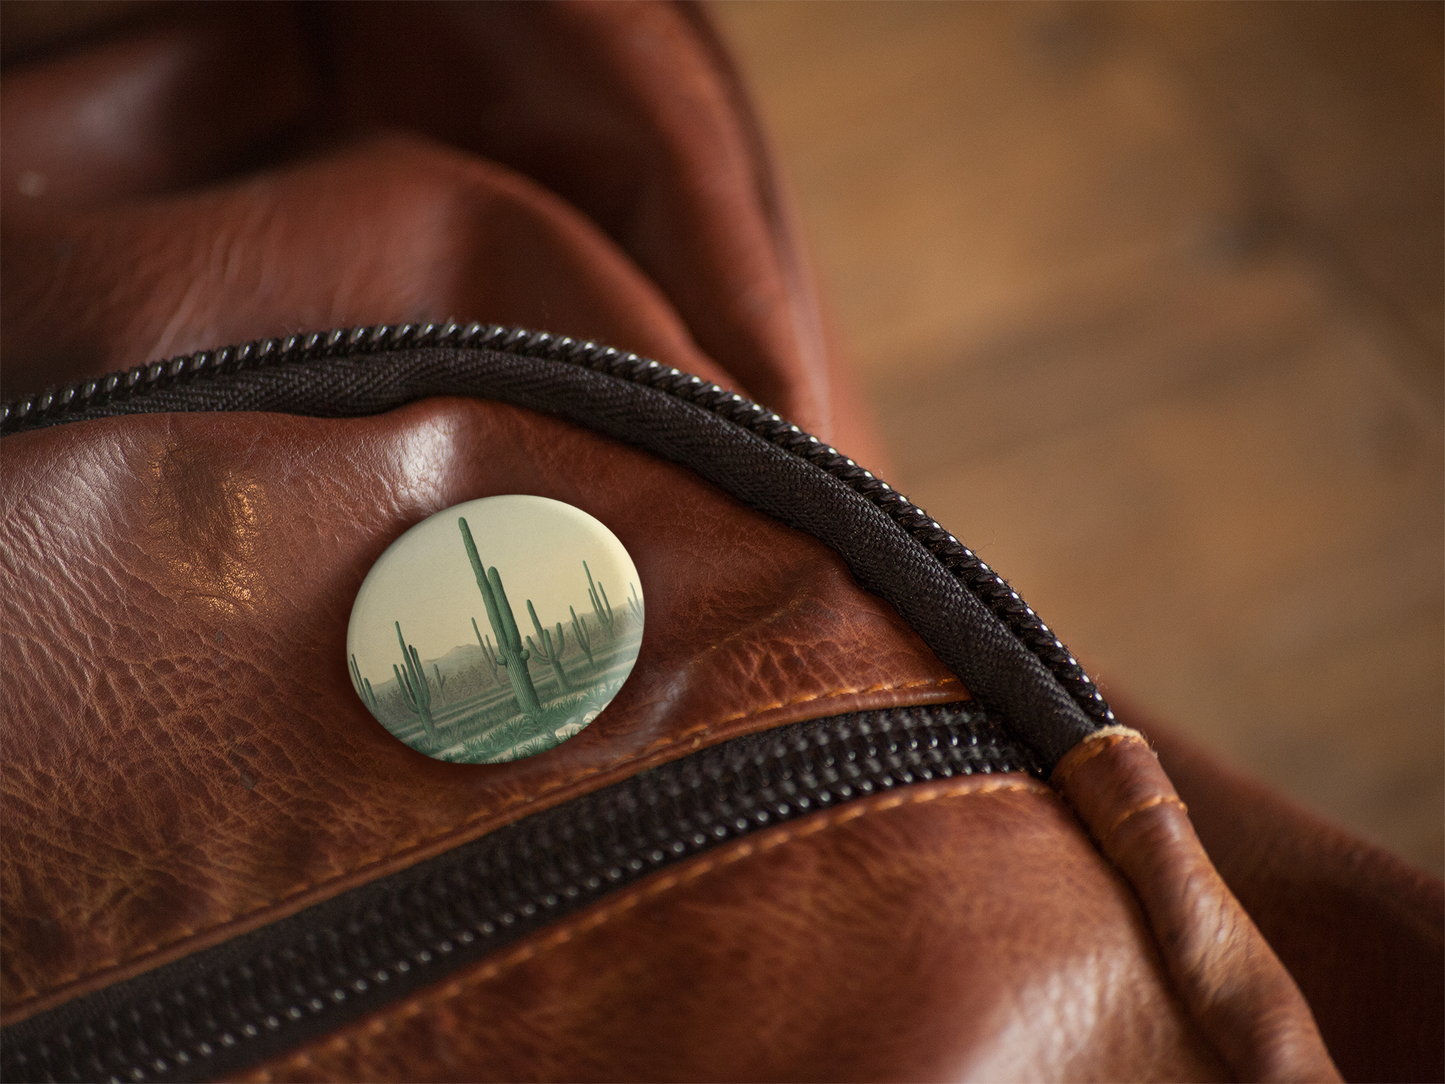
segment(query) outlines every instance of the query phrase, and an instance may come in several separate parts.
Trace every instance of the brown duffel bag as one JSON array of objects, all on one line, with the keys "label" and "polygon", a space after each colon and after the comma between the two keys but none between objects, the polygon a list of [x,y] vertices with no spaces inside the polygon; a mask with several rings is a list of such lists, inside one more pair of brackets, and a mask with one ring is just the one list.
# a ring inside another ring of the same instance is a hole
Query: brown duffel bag
[{"label": "brown duffel bag", "polygon": [[[3,83],[3,668],[3,1074],[6,1079],[1331,1079],[1441,1076],[1441,885],[1231,775],[1165,732],[1122,725],[1052,631],[975,554],[865,468],[878,457],[846,376],[832,364],[815,297],[741,88],[697,9],[659,4],[89,7],[54,19],[27,54],[10,39]],[[447,764],[410,750],[377,724],[353,688],[344,647],[352,598],[381,551],[418,520],[467,500],[504,493],[553,497],[597,517],[626,544],[644,584],[648,619],[636,668],[613,703],[582,732],[543,754],[502,764]]]}]

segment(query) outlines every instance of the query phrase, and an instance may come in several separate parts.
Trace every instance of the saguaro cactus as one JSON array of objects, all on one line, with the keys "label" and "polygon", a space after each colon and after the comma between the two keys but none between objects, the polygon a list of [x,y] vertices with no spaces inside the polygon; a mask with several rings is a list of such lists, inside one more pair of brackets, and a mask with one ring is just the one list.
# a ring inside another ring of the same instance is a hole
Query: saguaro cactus
[{"label": "saguaro cactus", "polygon": [[353,680],[358,694],[370,710],[375,713],[377,709],[377,699],[369,681],[361,676],[354,652],[350,657],[350,667]]},{"label": "saguaro cactus", "polygon": [[477,641],[483,652],[483,658],[488,667],[488,671],[491,676],[493,684],[499,683],[497,656],[495,649],[492,645],[489,637],[485,637],[481,634],[474,618],[471,618],[472,623]]},{"label": "saguaro cactus", "polygon": [[444,693],[445,679],[441,674],[438,665],[434,663],[433,669],[436,680],[438,694],[442,695],[443,703],[445,703]]},{"label": "saguaro cactus", "polygon": [[555,626],[556,638],[555,649],[550,632],[542,627],[535,612],[532,601],[528,598],[526,605],[538,637],[535,643],[531,637],[527,637],[527,644],[533,655],[550,664],[556,677],[560,691],[567,692],[570,688],[561,661],[561,656],[565,648],[565,638],[562,626],[559,621]]},{"label": "saguaro cactus", "polygon": [[485,570],[465,518],[459,518],[458,522],[466,550],[494,633],[497,637],[497,663],[505,666],[516,697],[519,711],[532,718],[540,718],[541,708],[527,665],[529,653],[522,645],[520,635],[498,571],[495,567]]},{"label": "saguaro cactus", "polygon": [[595,584],[585,560],[583,562],[589,585],[589,597],[593,605],[595,614],[601,626],[606,629],[611,639],[615,639],[614,618],[612,609],[606,595],[605,589],[599,583]]},{"label": "saguaro cactus", "polygon": [[628,600],[629,609],[633,619],[640,629],[644,623],[644,605],[637,591],[636,585],[630,582],[631,596]]},{"label": "saguaro cactus", "polygon": [[430,690],[416,649],[406,642],[398,621],[395,626],[404,661],[405,671],[393,664],[397,685],[407,710],[421,718],[426,735],[430,738],[436,737],[430,709]]},{"label": "saguaro cactus", "polygon": [[577,616],[573,607],[569,606],[572,619],[572,626],[576,640],[587,658],[589,665],[595,668],[595,663],[591,647],[590,636],[585,624],[585,615],[582,619]]}]

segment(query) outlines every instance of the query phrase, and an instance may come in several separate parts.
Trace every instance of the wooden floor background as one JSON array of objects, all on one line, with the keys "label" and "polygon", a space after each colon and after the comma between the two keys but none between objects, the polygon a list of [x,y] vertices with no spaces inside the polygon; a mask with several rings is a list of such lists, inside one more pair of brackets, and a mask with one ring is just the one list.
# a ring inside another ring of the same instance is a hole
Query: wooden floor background
[{"label": "wooden floor background", "polygon": [[1117,691],[1318,810],[1439,874],[1445,845],[1445,540],[1442,160],[1442,4],[1213,4],[769,3],[747,0],[714,5],[794,193],[842,342],[865,380],[893,460],[891,480],[1006,575],[1112,692]]}]

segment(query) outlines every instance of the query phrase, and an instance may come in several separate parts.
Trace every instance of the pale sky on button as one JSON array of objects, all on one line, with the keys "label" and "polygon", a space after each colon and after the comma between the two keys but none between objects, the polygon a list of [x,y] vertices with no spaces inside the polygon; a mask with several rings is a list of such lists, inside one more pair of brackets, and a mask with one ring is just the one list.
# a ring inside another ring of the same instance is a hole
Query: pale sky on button
[{"label": "pale sky on button", "polygon": [[482,634],[495,640],[457,523],[465,517],[485,567],[497,567],[521,635],[537,638],[525,605],[530,597],[544,626],[551,631],[560,620],[571,648],[570,604],[596,636],[598,632],[582,561],[604,588],[615,613],[627,614],[631,584],[642,599],[643,587],[634,565],[623,546],[601,522],[569,504],[535,496],[509,495],[481,499],[450,508],[413,526],[392,544],[371,569],[358,592],[348,631],[348,655],[355,654],[361,674],[376,685],[393,678],[392,664],[402,662],[394,622],[400,621],[403,632],[423,660],[439,658],[457,646],[477,643],[471,624],[473,616]]}]

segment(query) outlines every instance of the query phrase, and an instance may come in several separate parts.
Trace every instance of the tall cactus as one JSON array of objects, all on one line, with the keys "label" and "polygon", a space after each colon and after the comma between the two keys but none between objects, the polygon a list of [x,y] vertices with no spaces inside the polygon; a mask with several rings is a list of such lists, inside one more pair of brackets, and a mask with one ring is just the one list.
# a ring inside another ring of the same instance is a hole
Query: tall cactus
[{"label": "tall cactus", "polygon": [[577,616],[573,607],[569,606],[572,619],[572,626],[576,640],[587,658],[589,665],[595,668],[595,663],[591,647],[591,639],[585,623],[585,615],[582,619]]},{"label": "tall cactus", "polygon": [[353,680],[358,694],[369,709],[375,714],[377,710],[377,699],[370,682],[361,676],[354,652],[350,657],[350,667]]},{"label": "tall cactus", "polygon": [[589,585],[589,596],[599,623],[602,627],[606,629],[611,639],[615,639],[614,616],[604,588],[599,583],[595,584],[585,559],[583,562]]},{"label": "tall cactus", "polygon": [[483,658],[488,667],[493,684],[499,684],[497,656],[495,649],[492,645],[489,637],[484,638],[479,629],[474,618],[471,619],[477,641],[483,652]]},{"label": "tall cactus", "polygon": [[459,518],[458,522],[463,541],[497,641],[497,663],[505,666],[522,714],[535,719],[541,718],[541,707],[527,665],[529,653],[522,645],[518,629],[499,574],[495,566],[485,571],[465,518]]},{"label": "tall cactus", "polygon": [[397,684],[407,710],[420,717],[428,739],[436,737],[430,709],[430,692],[417,651],[405,641],[398,621],[395,626],[404,661],[405,671],[392,664]]},{"label": "tall cactus", "polygon": [[633,619],[640,629],[644,623],[644,603],[638,595],[635,583],[630,582],[631,596],[628,600],[629,609]]},{"label": "tall cactus", "polygon": [[535,643],[530,636],[526,638],[529,649],[533,655],[551,665],[560,691],[565,692],[570,690],[561,661],[561,656],[565,648],[565,637],[561,623],[556,623],[555,630],[557,639],[554,647],[550,632],[541,626],[531,600],[526,601],[528,611],[538,637]]}]

